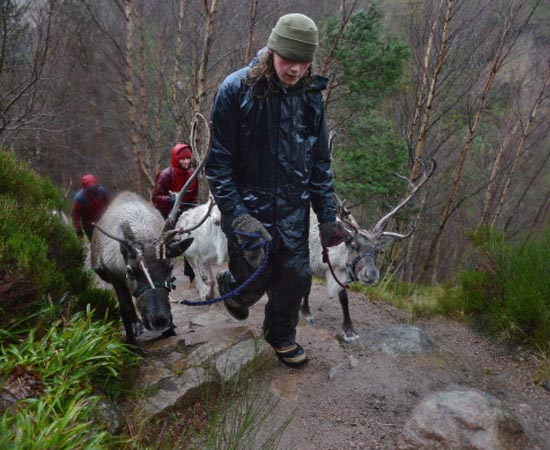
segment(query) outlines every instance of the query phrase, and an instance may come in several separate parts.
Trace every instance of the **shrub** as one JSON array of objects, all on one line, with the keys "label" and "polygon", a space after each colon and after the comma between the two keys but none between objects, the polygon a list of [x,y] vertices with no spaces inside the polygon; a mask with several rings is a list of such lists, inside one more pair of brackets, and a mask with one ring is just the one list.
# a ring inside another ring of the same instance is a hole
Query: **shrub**
[{"label": "shrub", "polygon": [[502,234],[490,229],[481,230],[470,236],[481,259],[480,267],[466,271],[460,276],[461,289],[460,303],[464,311],[480,321],[486,329],[505,336],[524,339],[535,348],[550,350],[550,343],[547,338],[550,334],[550,279],[547,266],[550,259],[550,227],[540,234],[529,237],[522,243],[513,245],[506,242]]},{"label": "shrub", "polygon": [[[90,299],[91,280],[89,274],[84,267],[84,249],[72,229],[64,225],[51,211],[61,209],[63,200],[60,192],[49,180],[42,178],[17,161],[13,155],[0,149],[0,234],[3,238],[0,243],[0,328],[6,328],[20,317],[29,317],[32,311],[40,308],[39,304],[49,301],[57,302],[68,296],[74,298],[81,296]],[[100,301],[106,295],[98,296]]]}]

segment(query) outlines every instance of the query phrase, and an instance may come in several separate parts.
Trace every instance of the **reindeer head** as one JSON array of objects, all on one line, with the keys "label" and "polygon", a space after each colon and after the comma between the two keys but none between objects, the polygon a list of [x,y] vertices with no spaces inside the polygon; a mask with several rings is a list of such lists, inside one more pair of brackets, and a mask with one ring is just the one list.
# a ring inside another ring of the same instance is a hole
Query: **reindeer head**
[{"label": "reindeer head", "polygon": [[368,284],[378,283],[379,277],[379,271],[376,264],[377,257],[384,245],[395,239],[406,239],[414,232],[414,226],[405,234],[384,230],[390,218],[411,200],[420,187],[431,177],[435,170],[435,161],[430,159],[428,168],[423,162],[419,160],[420,173],[414,182],[407,178],[400,175],[395,175],[408,183],[410,190],[408,194],[400,203],[384,216],[369,230],[364,230],[359,226],[344,202],[335,193],[335,200],[340,220],[345,223],[348,229],[352,230],[352,238],[347,244],[349,249],[348,266],[348,274],[352,281],[358,281]]},{"label": "reindeer head", "polygon": [[129,291],[136,300],[136,305],[142,320],[143,325],[149,330],[162,331],[168,330],[173,326],[168,293],[173,287],[173,280],[172,275],[173,265],[171,258],[182,254],[192,243],[192,238],[175,241],[170,241],[154,239],[137,239],[129,223],[125,221],[119,226],[123,236],[122,239],[107,233],[96,225],[99,231],[120,243],[120,250],[126,266],[126,280]]},{"label": "reindeer head", "polygon": [[377,266],[377,258],[380,248],[376,243],[361,230],[354,229],[350,235],[350,238],[345,242],[348,249],[348,259],[346,264],[348,271],[349,281],[358,281],[367,285],[376,284],[379,280],[379,270]]},{"label": "reindeer head", "polygon": [[172,258],[183,253],[192,244],[192,238],[166,244],[155,240],[136,240],[128,223],[124,222],[121,226],[124,236],[124,241],[121,241],[120,249],[126,264],[126,273],[128,286],[134,298],[144,326],[149,330],[164,331],[173,326],[168,295],[173,286],[172,272],[173,268]]}]

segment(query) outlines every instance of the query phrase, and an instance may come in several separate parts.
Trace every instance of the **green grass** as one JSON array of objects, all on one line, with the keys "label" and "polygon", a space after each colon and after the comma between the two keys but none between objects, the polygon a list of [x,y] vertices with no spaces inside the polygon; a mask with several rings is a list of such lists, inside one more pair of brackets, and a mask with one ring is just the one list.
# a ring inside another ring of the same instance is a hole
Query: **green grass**
[{"label": "green grass", "polygon": [[[121,375],[125,368],[135,363],[136,356],[124,345],[116,328],[109,322],[93,321],[93,312],[89,310],[85,313],[78,313],[66,320],[60,319],[49,328],[42,337],[38,338],[33,330],[20,342],[1,345],[0,364],[0,379],[4,388],[20,400],[5,411],[0,422],[0,449],[14,449],[31,450],[54,449],[58,450],[116,448],[111,446],[120,440],[112,436],[94,419],[96,402],[103,396],[115,400],[123,389]],[[51,305],[52,310],[60,311],[58,307]],[[18,335],[11,334],[12,341]]]},{"label": "green grass", "polygon": [[461,288],[456,300],[462,307],[465,313],[473,316],[487,330],[501,337],[521,340],[534,349],[550,350],[550,271],[548,263],[550,259],[550,227],[541,233],[531,236],[521,243],[510,244],[505,241],[501,234],[489,229],[482,230],[471,236],[482,261],[481,267],[464,272],[459,279]]},{"label": "green grass", "polygon": [[421,317],[439,314],[445,314],[452,315],[444,303],[441,301],[450,286],[432,285],[421,285],[403,282],[396,280],[390,275],[383,278],[380,283],[374,286],[365,286],[355,282],[352,286],[353,290],[365,293],[370,297],[385,301],[399,308],[410,312],[415,317]]},{"label": "green grass", "polygon": [[[73,229],[64,225],[50,211],[62,209],[63,201],[60,191],[48,180],[33,172],[11,154],[0,148],[0,235],[4,238],[0,240],[0,309],[0,328],[8,328],[21,317],[28,317],[50,299],[62,299],[68,296],[77,299],[81,296],[94,299],[101,313],[108,307],[112,310],[114,303],[104,295],[100,295],[92,289],[90,273],[84,268],[84,250]],[[86,298],[78,302],[83,310],[86,305]],[[101,307],[98,302],[104,303]]]}]

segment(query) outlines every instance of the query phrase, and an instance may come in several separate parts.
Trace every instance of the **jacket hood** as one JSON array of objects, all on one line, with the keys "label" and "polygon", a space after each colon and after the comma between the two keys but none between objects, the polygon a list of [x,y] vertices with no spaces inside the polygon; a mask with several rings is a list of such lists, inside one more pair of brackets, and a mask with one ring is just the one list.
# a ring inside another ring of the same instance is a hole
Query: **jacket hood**
[{"label": "jacket hood", "polygon": [[179,143],[174,146],[171,151],[171,166],[176,169],[181,169],[179,162],[181,159],[188,158],[192,158],[192,154],[191,147],[187,144],[183,143]]},{"label": "jacket hood", "polygon": [[82,176],[81,181],[82,188],[85,189],[98,184],[97,179],[93,174],[86,174]]}]

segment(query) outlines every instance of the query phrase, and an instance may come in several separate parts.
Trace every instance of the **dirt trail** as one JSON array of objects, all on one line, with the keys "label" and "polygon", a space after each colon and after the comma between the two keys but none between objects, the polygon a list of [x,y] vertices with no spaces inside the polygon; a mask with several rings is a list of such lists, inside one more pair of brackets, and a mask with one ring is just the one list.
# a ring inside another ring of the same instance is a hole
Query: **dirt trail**
[{"label": "dirt trail", "polygon": [[[536,363],[528,354],[499,345],[456,322],[442,318],[412,320],[410,315],[383,302],[368,299],[362,294],[350,292],[350,307],[356,330],[361,337],[351,344],[342,343],[340,338],[342,317],[338,301],[326,298],[325,286],[314,284],[311,296],[312,311],[317,321],[313,326],[301,320],[298,329],[297,341],[303,345],[309,357],[309,363],[302,369],[290,369],[279,363],[274,364],[269,382],[269,390],[279,401],[267,427],[276,427],[295,411],[295,416],[282,438],[280,448],[304,450],[375,449],[394,450],[401,430],[412,410],[426,394],[457,385],[478,389],[491,394],[503,402],[505,408],[516,416],[525,429],[530,442],[529,450],[550,450],[550,393],[532,381]],[[370,348],[365,337],[372,330],[394,324],[412,324],[424,331],[434,341],[434,351],[421,355],[390,356]],[[263,301],[251,308],[251,313],[245,324],[253,329],[260,330],[263,317]],[[201,312],[210,311],[215,314],[225,313],[223,305],[217,304],[209,307],[200,307]],[[189,298],[193,291],[181,291]],[[236,322],[228,316],[227,322]]]}]

